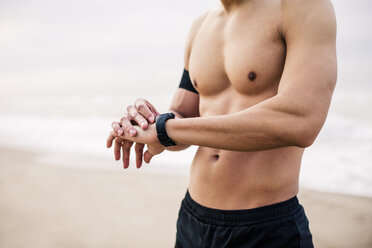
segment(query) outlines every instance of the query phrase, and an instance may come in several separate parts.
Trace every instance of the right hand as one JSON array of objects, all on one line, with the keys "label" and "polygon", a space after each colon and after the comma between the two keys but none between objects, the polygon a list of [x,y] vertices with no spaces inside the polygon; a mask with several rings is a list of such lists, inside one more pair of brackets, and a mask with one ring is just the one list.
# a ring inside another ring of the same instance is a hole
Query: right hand
[{"label": "right hand", "polygon": [[[156,116],[160,114],[153,105],[144,99],[137,99],[134,104],[127,107],[127,113],[121,118],[120,122],[113,122],[112,124],[113,132],[109,136],[107,140],[107,147],[110,148],[114,140],[115,140],[114,152],[116,160],[119,160],[121,156],[120,151],[122,148],[123,152],[123,164],[124,168],[128,168],[129,166],[130,149],[134,142],[127,141],[117,137],[121,135],[125,132],[132,136],[136,136],[137,133],[133,125],[138,125],[144,130],[148,128],[149,124],[155,123]],[[135,147],[136,157],[136,162],[137,168],[141,168],[143,157],[143,151],[145,144],[136,143]],[[145,157],[145,162],[149,162],[151,160]]]}]

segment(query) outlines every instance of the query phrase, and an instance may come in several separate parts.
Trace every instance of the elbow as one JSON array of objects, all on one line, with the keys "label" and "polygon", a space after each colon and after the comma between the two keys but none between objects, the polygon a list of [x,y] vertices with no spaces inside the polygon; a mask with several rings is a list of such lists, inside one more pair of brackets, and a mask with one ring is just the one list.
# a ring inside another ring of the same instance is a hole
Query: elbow
[{"label": "elbow", "polygon": [[289,130],[291,139],[290,141],[292,145],[302,148],[306,148],[311,146],[315,141],[323,125],[324,121],[318,121],[305,121],[296,125],[297,128],[293,128]]},{"label": "elbow", "polygon": [[295,143],[295,146],[302,148],[306,148],[311,146],[314,143],[317,136],[313,133],[309,133],[311,134],[305,134],[298,138]]}]

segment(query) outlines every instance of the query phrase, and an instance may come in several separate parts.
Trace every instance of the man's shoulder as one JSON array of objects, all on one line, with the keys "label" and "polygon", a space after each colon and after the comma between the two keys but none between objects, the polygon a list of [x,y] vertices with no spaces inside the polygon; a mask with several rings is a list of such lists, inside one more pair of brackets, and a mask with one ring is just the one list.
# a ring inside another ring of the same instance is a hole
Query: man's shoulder
[{"label": "man's shoulder", "polygon": [[281,0],[282,22],[282,28],[284,32],[289,32],[292,30],[296,32],[302,29],[306,30],[310,33],[313,31],[317,31],[313,33],[315,34],[327,33],[335,36],[336,28],[336,20],[333,5],[331,0]]},{"label": "man's shoulder", "polygon": [[280,4],[285,8],[292,7],[303,9],[310,8],[318,6],[327,6],[332,5],[332,1],[330,0],[280,0]]},{"label": "man's shoulder", "polygon": [[332,14],[330,13],[334,12],[333,7],[331,0],[280,0],[280,3],[282,11],[283,17],[290,16],[294,16],[300,18],[301,16],[304,17],[311,15],[314,16],[328,14]]},{"label": "man's shoulder", "polygon": [[195,36],[198,31],[200,27],[203,23],[207,17],[210,11],[207,11],[197,17],[193,22],[190,29],[189,34],[192,38]]}]

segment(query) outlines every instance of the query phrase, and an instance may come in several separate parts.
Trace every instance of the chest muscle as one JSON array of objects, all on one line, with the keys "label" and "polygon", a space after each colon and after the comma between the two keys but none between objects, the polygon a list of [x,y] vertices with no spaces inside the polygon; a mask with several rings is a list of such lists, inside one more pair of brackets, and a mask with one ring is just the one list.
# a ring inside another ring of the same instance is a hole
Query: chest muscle
[{"label": "chest muscle", "polygon": [[228,19],[219,17],[212,16],[208,17],[200,28],[194,40],[190,56],[189,65],[191,78],[201,96],[215,96],[224,92],[229,89],[243,95],[256,95],[266,90],[272,90],[277,87],[283,70],[285,55],[285,47],[284,42],[280,39],[275,21],[266,21],[262,23],[259,19],[252,17],[239,16]]}]

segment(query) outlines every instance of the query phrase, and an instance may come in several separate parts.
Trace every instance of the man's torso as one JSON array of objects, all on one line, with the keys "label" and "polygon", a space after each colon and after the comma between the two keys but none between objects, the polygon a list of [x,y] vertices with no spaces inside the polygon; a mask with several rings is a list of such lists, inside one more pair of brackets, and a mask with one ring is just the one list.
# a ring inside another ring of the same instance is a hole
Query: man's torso
[{"label": "man's torso", "polygon": [[[237,9],[228,13],[224,12],[222,6],[208,12],[193,40],[189,61],[190,78],[200,95],[199,111],[201,116],[214,116],[234,113],[243,110],[259,103],[277,94],[278,87],[284,66],[286,50],[285,42],[281,35],[281,20],[280,1],[269,2],[263,1],[248,1]],[[267,205],[286,200],[297,194],[298,188],[298,178],[303,149],[295,147],[288,147],[264,151],[244,152],[221,150],[204,147],[200,147],[192,163],[189,191],[193,199],[205,206],[221,209],[247,209]]]}]

